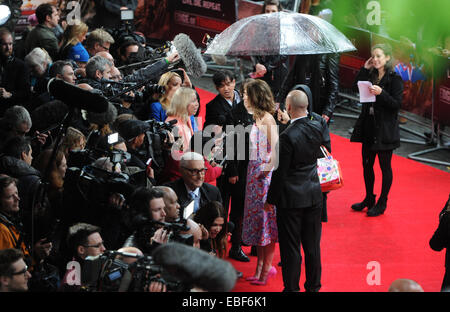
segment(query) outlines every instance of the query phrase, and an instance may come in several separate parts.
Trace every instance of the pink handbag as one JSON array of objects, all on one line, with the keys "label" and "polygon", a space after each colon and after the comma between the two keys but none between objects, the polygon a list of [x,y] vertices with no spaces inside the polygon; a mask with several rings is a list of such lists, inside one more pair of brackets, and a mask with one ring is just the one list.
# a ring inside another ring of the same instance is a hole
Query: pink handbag
[{"label": "pink handbag", "polygon": [[326,192],[337,189],[341,188],[343,186],[342,171],[339,162],[335,159],[333,157],[327,150],[324,146],[321,146],[321,150],[324,156],[325,157],[317,159],[317,169],[318,175],[322,190],[322,192]]}]

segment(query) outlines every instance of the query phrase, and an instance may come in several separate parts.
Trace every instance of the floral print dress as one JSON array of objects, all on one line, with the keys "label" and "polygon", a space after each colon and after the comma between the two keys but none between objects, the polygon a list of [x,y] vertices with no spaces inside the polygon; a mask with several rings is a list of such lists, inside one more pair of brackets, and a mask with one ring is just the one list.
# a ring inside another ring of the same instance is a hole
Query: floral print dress
[{"label": "floral print dress", "polygon": [[265,134],[254,124],[253,125],[250,134],[250,159],[248,164],[247,177],[246,196],[244,208],[244,212],[242,236],[243,242],[248,245],[255,246],[265,246],[278,240],[278,232],[276,222],[276,208],[271,212],[266,212],[263,207],[267,197],[267,193],[269,188],[272,175],[272,170],[266,175],[263,174],[264,165],[269,163],[272,149]]}]

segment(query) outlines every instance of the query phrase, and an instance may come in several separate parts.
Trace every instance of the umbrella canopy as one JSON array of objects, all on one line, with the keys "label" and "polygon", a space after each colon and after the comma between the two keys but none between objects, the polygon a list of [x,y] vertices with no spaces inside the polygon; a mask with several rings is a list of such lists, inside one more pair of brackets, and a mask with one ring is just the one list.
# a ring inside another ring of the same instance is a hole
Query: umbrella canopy
[{"label": "umbrella canopy", "polygon": [[353,44],[338,30],[332,25],[326,21],[318,17],[306,14],[287,12],[276,12],[278,13],[263,14],[247,17],[236,22],[215,37],[208,47],[205,53],[215,55],[242,56],[271,55],[289,55],[338,53],[356,50]]}]

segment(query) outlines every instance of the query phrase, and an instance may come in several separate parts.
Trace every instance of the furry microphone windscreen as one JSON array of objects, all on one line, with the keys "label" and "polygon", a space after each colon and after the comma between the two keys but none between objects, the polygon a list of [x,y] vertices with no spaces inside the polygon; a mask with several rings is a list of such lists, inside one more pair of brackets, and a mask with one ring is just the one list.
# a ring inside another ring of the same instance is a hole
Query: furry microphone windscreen
[{"label": "furry microphone windscreen", "polygon": [[176,35],[173,41],[173,43],[178,52],[181,59],[184,63],[189,74],[191,74],[194,78],[198,78],[205,74],[207,70],[207,66],[200,52],[190,38],[185,34],[181,33]]},{"label": "furry microphone windscreen", "polygon": [[204,251],[190,246],[179,243],[167,243],[161,245],[155,249],[152,255],[155,262],[167,270],[184,283],[193,285],[210,292],[229,292],[234,288],[237,277],[236,271],[231,264]]},{"label": "furry microphone windscreen", "polygon": [[69,110],[68,106],[61,101],[57,100],[53,100],[37,107],[37,108],[30,113],[32,120],[32,124],[33,132],[35,130],[42,131],[54,125],[62,122]]},{"label": "furry microphone windscreen", "polygon": [[92,124],[103,125],[110,124],[114,122],[117,117],[118,112],[114,105],[110,103],[108,103],[108,108],[105,112],[99,113],[94,112],[90,111],[87,112],[87,118],[88,122]]}]

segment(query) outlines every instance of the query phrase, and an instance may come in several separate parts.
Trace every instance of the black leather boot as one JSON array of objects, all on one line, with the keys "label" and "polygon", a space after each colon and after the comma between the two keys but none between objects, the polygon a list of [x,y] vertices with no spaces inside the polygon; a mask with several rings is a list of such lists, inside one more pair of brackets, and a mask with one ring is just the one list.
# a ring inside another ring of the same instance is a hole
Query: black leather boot
[{"label": "black leather boot", "polygon": [[383,199],[380,198],[377,202],[375,206],[367,211],[367,216],[372,216],[370,217],[382,215],[386,209],[387,205],[387,200]]},{"label": "black leather boot", "polygon": [[370,210],[375,204],[375,199],[376,195],[374,194],[373,194],[369,196],[366,195],[366,197],[362,202],[353,204],[351,207],[353,210],[357,211],[361,211],[365,208],[367,207]]}]

